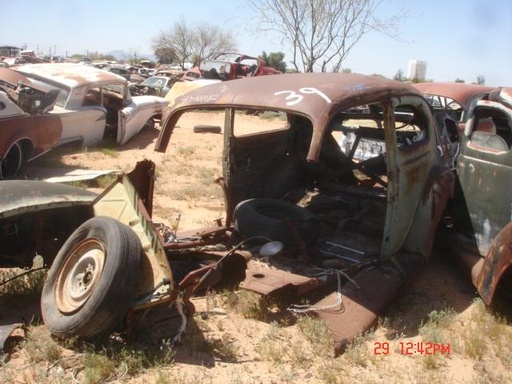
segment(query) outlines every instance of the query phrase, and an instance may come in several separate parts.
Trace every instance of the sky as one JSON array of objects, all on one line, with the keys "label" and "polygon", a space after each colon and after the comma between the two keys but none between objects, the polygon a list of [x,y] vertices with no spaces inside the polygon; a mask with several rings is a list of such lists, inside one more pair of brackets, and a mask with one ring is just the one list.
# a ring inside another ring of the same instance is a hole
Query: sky
[{"label": "sky", "polygon": [[[219,26],[226,32],[231,32],[240,53],[256,56],[264,52],[285,52],[285,61],[291,61],[290,47],[282,45],[278,35],[263,32],[257,25],[257,19],[245,0],[197,0],[193,1],[157,0],[138,2],[110,0],[2,0],[2,21],[0,25],[0,45],[10,45],[63,56],[91,52],[106,53],[120,49],[131,55],[143,56],[152,54],[152,40],[162,32],[170,31],[174,23],[184,20],[190,25],[204,22]],[[427,63],[426,79],[437,81],[454,81],[461,78],[468,83],[475,82],[478,76],[484,76],[487,85],[495,86],[512,85],[509,72],[512,68],[512,0],[382,0],[377,15],[383,17],[405,12],[395,31],[397,39],[375,31],[365,35],[351,51],[343,65],[354,73],[379,74],[391,78],[400,70],[407,76],[409,60],[420,60]]]}]

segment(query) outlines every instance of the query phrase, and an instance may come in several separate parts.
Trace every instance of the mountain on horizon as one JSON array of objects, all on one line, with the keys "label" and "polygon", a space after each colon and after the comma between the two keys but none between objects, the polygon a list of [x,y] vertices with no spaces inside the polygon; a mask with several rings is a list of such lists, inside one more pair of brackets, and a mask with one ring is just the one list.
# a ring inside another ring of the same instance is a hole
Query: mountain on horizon
[{"label": "mountain on horizon", "polygon": [[[106,55],[110,55],[114,57],[118,60],[124,60],[126,61],[131,59],[135,59],[135,54],[130,52],[128,52],[121,50],[113,50],[111,51],[106,53]],[[136,54],[137,59],[147,59],[153,61],[157,60],[154,54],[141,54],[137,53],[137,56]]]}]

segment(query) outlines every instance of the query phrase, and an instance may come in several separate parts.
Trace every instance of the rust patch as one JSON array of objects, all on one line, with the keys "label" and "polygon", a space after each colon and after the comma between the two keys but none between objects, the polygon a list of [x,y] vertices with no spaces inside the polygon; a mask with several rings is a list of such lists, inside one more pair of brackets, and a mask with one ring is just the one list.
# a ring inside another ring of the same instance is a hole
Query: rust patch
[{"label": "rust patch", "polygon": [[474,282],[484,302],[489,305],[492,303],[498,284],[505,271],[512,265],[512,225],[509,224],[496,236],[491,245],[488,254],[485,259],[481,270]]}]

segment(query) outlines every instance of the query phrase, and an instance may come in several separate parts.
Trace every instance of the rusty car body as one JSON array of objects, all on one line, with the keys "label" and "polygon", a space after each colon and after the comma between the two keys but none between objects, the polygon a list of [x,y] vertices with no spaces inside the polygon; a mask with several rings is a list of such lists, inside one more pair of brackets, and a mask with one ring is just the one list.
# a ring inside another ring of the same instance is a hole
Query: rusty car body
[{"label": "rusty car body", "polygon": [[424,82],[412,84],[416,89],[423,93],[433,108],[451,112],[453,117],[458,124],[460,133],[464,132],[464,125],[468,118],[471,110],[476,101],[494,89],[494,87],[484,85],[474,84],[442,82]]},{"label": "rusty car body", "polygon": [[[122,175],[99,195],[81,188],[43,181],[23,180],[8,180],[0,183],[0,268],[21,268],[33,270],[35,256],[41,256],[45,267],[49,268],[48,276],[43,288],[41,299],[41,311],[45,324],[53,334],[59,337],[75,337],[89,339],[106,334],[125,325],[124,330],[131,334],[137,324],[137,314],[163,304],[175,304],[182,316],[193,314],[194,308],[189,297],[198,289],[220,283],[219,270],[224,267],[228,276],[244,274],[245,258],[232,250],[209,254],[207,259],[199,253],[193,257],[184,258],[167,253],[159,226],[151,221],[153,188],[155,165],[149,159],[138,163],[134,170]],[[220,259],[224,260],[222,266],[217,266]]]},{"label": "rusty car body", "polygon": [[[180,255],[208,253],[207,247],[214,244],[246,251],[261,246],[249,263],[241,288],[266,296],[284,295],[300,303],[310,294],[326,291],[325,296],[308,308],[322,318],[333,332],[337,351],[341,352],[348,343],[374,323],[380,312],[410,284],[429,258],[435,232],[453,188],[454,178],[443,139],[436,128],[430,107],[421,94],[409,85],[371,76],[331,73],[312,73],[260,77],[209,85],[178,96],[163,124],[155,150],[165,151],[181,118],[194,111],[221,111],[224,137],[223,176],[218,181],[224,192],[225,222],[208,229],[179,233],[165,244],[165,248]],[[345,154],[338,142],[341,130],[352,130],[358,138],[380,138],[387,146],[386,152],[365,161],[353,159],[354,147]],[[258,128],[247,129],[249,118]]]},{"label": "rusty car body", "polygon": [[[472,84],[439,82],[425,82],[421,83],[413,83],[412,86],[422,93],[433,109],[434,118],[438,127],[442,127],[445,132],[439,133],[446,136],[450,156],[455,164],[458,152],[459,143],[469,112],[476,101],[484,96],[494,88],[489,86]],[[367,160],[368,158],[378,156],[386,150],[385,143],[381,140],[374,138],[366,138],[357,140],[357,145],[353,156],[357,159],[362,160]],[[340,145],[347,151],[352,147],[356,137],[352,132],[344,132],[340,141]]]},{"label": "rusty car body", "polygon": [[182,81],[177,81],[167,93],[165,99],[169,102],[163,112],[161,121],[164,121],[167,117],[169,113],[177,98],[187,92],[193,89],[200,88],[206,85],[214,84],[220,82],[220,80],[202,79],[196,79],[198,80]]},{"label": "rusty car body", "polygon": [[0,268],[20,268],[27,269],[32,266],[34,258],[38,253],[44,257],[44,264],[50,265],[58,250],[73,231],[82,223],[90,217],[89,207],[98,194],[80,188],[40,181],[26,180],[5,180],[0,183],[0,204],[2,208],[0,215],[0,250]]},{"label": "rusty car body", "polygon": [[512,144],[512,88],[495,89],[484,97],[476,101],[467,120],[461,141],[461,146],[456,169],[457,181],[453,200],[450,204],[442,227],[445,242],[463,269],[471,278],[480,295],[487,305],[496,304],[496,299],[511,298],[506,294],[510,292],[512,277],[512,224],[511,220],[512,172],[512,153],[510,149]]},{"label": "rusty car body", "polygon": [[163,110],[167,103],[165,99],[154,96],[131,96],[128,89],[128,84],[126,80],[118,75],[86,65],[63,63],[56,64],[30,64],[7,69],[0,69],[0,80],[4,83],[10,85],[20,98],[34,92],[57,92],[57,97],[51,109],[43,112],[61,118],[62,130],[60,145],[68,142],[79,141],[85,147],[97,145],[105,138],[114,138],[119,145],[125,144],[129,139],[137,134],[147,123],[160,118]]},{"label": "rusty car body", "polygon": [[55,100],[56,94],[44,93],[33,94],[23,99],[18,98],[16,94],[8,86],[4,86],[0,80],[0,179],[10,178],[16,175],[24,164],[44,154],[57,145],[62,133],[61,118],[43,113],[45,109]]}]

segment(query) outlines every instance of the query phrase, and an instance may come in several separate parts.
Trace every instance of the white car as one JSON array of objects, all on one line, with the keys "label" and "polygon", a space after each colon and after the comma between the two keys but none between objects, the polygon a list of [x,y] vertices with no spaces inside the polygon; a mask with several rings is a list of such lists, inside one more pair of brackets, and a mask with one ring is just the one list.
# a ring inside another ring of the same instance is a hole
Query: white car
[{"label": "white car", "polygon": [[3,76],[0,80],[25,88],[31,88],[41,91],[60,90],[53,108],[46,113],[60,116],[62,121],[62,136],[59,144],[75,141],[80,141],[84,147],[97,145],[105,138],[115,138],[118,144],[124,144],[145,126],[154,124],[154,120],[161,118],[163,110],[169,102],[163,98],[155,96],[131,96],[128,87],[128,82],[121,76],[85,65],[64,63],[55,64],[30,64],[11,68],[11,73]]}]

